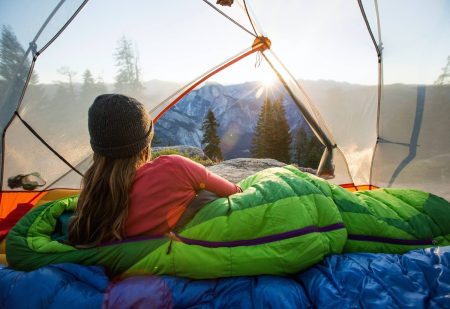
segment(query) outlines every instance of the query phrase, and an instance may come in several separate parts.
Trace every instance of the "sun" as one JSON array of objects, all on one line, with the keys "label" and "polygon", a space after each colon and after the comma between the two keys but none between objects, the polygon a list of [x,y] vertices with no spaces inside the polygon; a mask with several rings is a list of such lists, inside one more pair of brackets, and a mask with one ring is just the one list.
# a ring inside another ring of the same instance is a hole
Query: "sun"
[{"label": "sun", "polygon": [[264,76],[260,76],[259,80],[262,86],[269,88],[275,84],[276,80],[274,76],[266,75],[262,75]]},{"label": "sun", "polygon": [[267,88],[269,88],[274,85],[276,81],[276,78],[275,73],[269,70],[260,70],[260,72],[258,72],[258,78],[261,85]]},{"label": "sun", "polygon": [[260,81],[263,86],[267,88],[269,88],[274,85],[275,81],[275,79],[261,79]]},{"label": "sun", "polygon": [[258,75],[258,84],[257,88],[258,88],[255,94],[255,95],[258,99],[264,92],[267,96],[268,93],[273,93],[273,92],[278,81],[276,78],[276,74],[271,70],[269,70],[266,68],[262,70],[259,70]]}]

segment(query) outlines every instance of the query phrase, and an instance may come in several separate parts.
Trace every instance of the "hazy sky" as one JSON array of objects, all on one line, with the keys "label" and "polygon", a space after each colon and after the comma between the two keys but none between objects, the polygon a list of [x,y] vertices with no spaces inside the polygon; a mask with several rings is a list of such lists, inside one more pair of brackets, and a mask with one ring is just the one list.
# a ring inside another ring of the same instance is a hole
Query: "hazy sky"
[{"label": "hazy sky", "polygon": [[[80,81],[84,69],[90,69],[96,76],[100,76],[107,82],[113,82],[116,74],[114,55],[118,38],[125,36],[134,42],[144,80],[156,79],[181,82],[189,81],[251,45],[254,38],[217,13],[201,0],[144,1],[91,0],[64,32],[38,59],[35,67],[41,82],[48,83],[65,79],[57,70],[64,65],[76,72],[75,79]],[[377,80],[376,54],[356,2],[347,0],[313,1],[286,0],[280,1],[259,0],[250,2],[254,14],[263,31],[273,42],[272,48],[295,76],[302,79],[325,79],[364,84],[375,84]],[[432,83],[441,72],[450,53],[450,1],[440,0],[414,0],[386,1],[379,2],[384,49],[385,69],[385,83]],[[58,1],[24,1],[0,0],[0,23],[10,25],[26,47]],[[255,69],[256,55],[252,56],[212,79],[224,83],[238,83],[243,81],[275,78],[266,65]],[[82,1],[68,1],[48,26],[38,41],[38,49],[44,44],[66,20],[68,14]],[[232,9],[222,8],[250,28],[249,24],[239,6],[235,5]],[[373,1],[365,1],[369,18],[373,19],[372,9]]]}]

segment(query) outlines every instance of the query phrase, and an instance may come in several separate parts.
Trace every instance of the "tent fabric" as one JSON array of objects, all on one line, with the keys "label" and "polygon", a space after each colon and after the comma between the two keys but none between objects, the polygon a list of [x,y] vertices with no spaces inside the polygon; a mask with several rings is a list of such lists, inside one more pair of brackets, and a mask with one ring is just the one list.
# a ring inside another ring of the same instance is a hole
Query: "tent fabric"
[{"label": "tent fabric", "polygon": [[[391,5],[388,1],[380,1],[377,17],[371,1],[360,1],[367,15],[378,49],[385,53],[383,71],[385,85],[381,88],[391,90],[378,93],[380,77],[377,55],[357,2],[322,1],[315,6],[304,0],[275,6],[272,1],[263,0],[248,4],[257,35],[264,35],[274,42],[265,55],[279,71],[295,97],[299,99],[330,140],[336,143],[338,156],[345,157],[336,161],[337,174],[336,182],[345,183],[348,177],[357,185],[400,186],[417,187],[446,196],[445,185],[439,185],[449,177],[437,165],[445,164],[449,145],[440,133],[448,131],[447,123],[438,112],[447,107],[446,84],[439,85],[441,94],[435,94],[432,86],[426,93],[422,116],[416,122],[414,114],[419,96],[413,93],[415,85],[430,84],[431,69],[438,78],[441,69],[435,65],[437,57],[442,57],[442,67],[445,61],[449,40],[446,35],[449,24],[442,12],[448,12],[445,1],[438,1],[432,5],[414,3],[412,13],[398,8],[410,5],[406,0]],[[44,170],[50,184],[68,171],[66,164],[54,164],[61,160],[55,157],[44,148],[33,155],[32,162],[43,166],[30,165],[19,155],[29,148],[39,148],[40,141],[28,133],[21,122],[10,123],[12,114],[20,102],[18,111],[23,119],[72,165],[77,166],[90,154],[87,132],[83,125],[87,106],[95,94],[90,94],[85,103],[53,102],[50,94],[42,95],[42,84],[34,78],[30,82],[20,103],[24,82],[5,80],[14,84],[11,89],[17,92],[4,106],[12,112],[3,113],[2,128],[8,127],[3,150],[3,181],[25,170]],[[196,81],[198,76],[245,48],[250,48],[254,38],[203,3],[178,4],[165,13],[161,7],[156,14],[172,16],[173,29],[150,14],[142,2],[136,1],[130,6],[137,12],[145,12],[151,15],[145,20],[145,28],[166,31],[171,39],[152,46],[153,50],[140,55],[139,57],[168,64],[165,72],[179,72],[188,65],[191,54],[203,53],[207,59],[198,65],[190,80]],[[17,40],[24,52],[32,41],[37,44],[35,58],[24,61],[25,68],[34,63],[33,72],[48,71],[49,62],[59,62],[62,67],[68,67],[82,57],[84,62],[92,62],[89,53],[58,48],[69,40],[76,46],[90,46],[92,37],[100,37],[105,28],[115,29],[119,21],[112,21],[107,14],[93,17],[94,11],[107,11],[104,4],[95,2],[66,1],[59,7],[55,1],[39,8],[31,18],[5,19],[13,30],[20,29],[20,23],[26,23],[37,32],[42,25],[46,25],[35,41],[30,32],[17,34]],[[204,24],[228,25],[222,34],[228,41],[200,38],[186,34],[206,32],[195,22],[195,17],[181,15],[191,6],[205,17]],[[189,83],[184,87],[175,85],[157,94],[153,93],[144,95],[150,109],[160,111],[171,104],[174,98],[193,83]],[[236,2],[231,8],[220,8],[248,29],[253,29],[241,0]],[[307,78],[351,83],[347,85],[332,82],[326,91],[315,91],[315,85],[308,82]],[[429,31],[428,40],[413,40],[409,29],[418,29],[417,23],[424,26],[422,32]],[[411,180],[408,175],[410,168],[414,175],[413,179],[421,178],[417,171],[428,170],[427,182]],[[9,9],[13,15],[26,11],[28,4],[19,3]],[[180,45],[188,40],[190,49],[176,56]],[[147,34],[134,33],[136,42],[148,40]],[[327,70],[327,64],[339,63],[340,70]],[[111,42],[102,51],[112,59]],[[79,176],[69,182],[72,188],[79,185]],[[58,33],[76,12],[76,16],[62,33]],[[432,133],[439,135],[439,143],[430,142]],[[353,33],[354,40],[349,44],[338,44],[348,41],[348,33]],[[399,89],[396,83],[410,84],[411,88]],[[402,65],[403,74],[396,64],[410,61],[410,65]],[[410,160],[404,146],[411,143]],[[435,132],[430,126],[438,120],[440,124]],[[57,7],[56,14],[45,24],[46,19]],[[417,57],[417,49],[430,57]],[[70,70],[61,70],[61,75],[71,76]],[[186,21],[179,26],[177,22],[179,15]],[[430,25],[426,20],[436,20],[436,24]],[[355,81],[364,79],[360,88]],[[420,160],[431,157],[427,153],[431,154],[432,162]],[[404,23],[414,23],[415,27],[407,27]],[[406,79],[412,76],[416,78],[413,83]],[[93,32],[85,35],[87,26]],[[419,18],[408,14],[424,14]],[[373,169],[371,164],[374,151],[375,155]],[[360,68],[354,72],[348,69],[354,67]],[[421,80],[419,76],[427,76],[428,80]],[[431,40],[438,42],[438,50]],[[390,115],[398,115],[395,122]],[[329,15],[334,10],[342,13]],[[292,59],[291,52],[299,56]],[[66,149],[78,149],[70,152]]]},{"label": "tent fabric", "polygon": [[67,222],[77,203],[77,196],[49,203],[31,211],[12,229],[7,238],[7,256],[9,264],[17,269],[30,270],[49,264],[72,262],[88,265],[104,265],[111,273],[127,276],[138,274],[168,274],[197,279],[264,274],[284,275],[294,273],[320,262],[326,255],[343,252],[371,252],[402,253],[415,248],[450,244],[450,203],[439,197],[419,190],[396,189],[350,192],[313,175],[304,173],[291,165],[280,168],[270,168],[255,174],[238,183],[244,191],[225,198],[220,198],[203,206],[190,222],[177,233],[112,242],[88,249],[78,249],[58,240],[67,238]]},{"label": "tent fabric", "polygon": [[0,193],[0,209],[2,212],[0,216],[0,241],[7,235],[9,231],[31,208],[42,205],[51,201],[79,193],[79,190],[67,189],[59,189],[53,190],[36,192],[12,191]]},{"label": "tent fabric", "polygon": [[10,212],[6,218],[2,219],[0,219],[0,240],[1,240],[6,236],[9,231],[32,207],[32,204],[27,204],[21,203],[23,204],[18,204],[16,208],[11,212]]},{"label": "tent fabric", "polygon": [[197,308],[201,307],[216,308],[228,307],[239,308],[373,308],[446,308],[450,306],[450,247],[434,247],[434,248],[415,250],[402,255],[358,253],[329,256],[322,262],[301,273],[289,277],[265,276],[226,278],[210,280],[193,280],[168,276],[140,276],[123,279],[109,279],[102,267],[91,267],[72,264],[63,264],[48,266],[29,272],[16,271],[0,265],[0,308],[108,308],[128,307],[139,308]]},{"label": "tent fabric", "polygon": [[[232,83],[244,83],[264,75],[278,77],[272,69],[276,69],[288,92],[317,125],[313,131],[319,131],[334,145],[335,184],[349,183],[370,186],[419,188],[450,199],[449,168],[450,142],[446,135],[450,128],[446,116],[449,112],[449,80],[444,71],[450,45],[448,3],[443,0],[427,3],[416,1],[358,1],[352,2],[325,0],[315,3],[306,0],[274,5],[273,1],[235,1],[232,7],[221,7],[203,2],[180,3],[176,6],[156,5],[150,11],[146,1],[133,1],[126,13],[134,14],[135,18],[115,20],[102,13],[116,8],[122,4],[79,0],[75,1],[49,1],[44,6],[21,1],[0,10],[7,13],[2,18],[2,30],[11,40],[10,52],[2,56],[5,63],[17,63],[7,73],[1,72],[0,83],[3,95],[0,101],[1,159],[2,191],[7,190],[7,178],[20,174],[38,172],[47,180],[47,188],[79,188],[81,177],[48,148],[53,149],[81,173],[89,166],[91,152],[87,130],[87,108],[97,94],[114,89],[115,40],[125,33],[117,29],[159,29],[150,37],[147,31],[131,31],[125,34],[146,48],[134,58],[146,64],[145,70],[151,71],[163,62],[165,68],[153,73],[156,80],[149,81],[144,90],[121,89],[127,94],[143,100],[155,118],[161,117],[166,110],[223,64],[234,63],[211,78],[233,79]],[[261,66],[255,70],[255,58],[233,62],[251,48],[256,36],[268,37],[273,44],[258,57]],[[81,93],[82,76],[80,62],[95,66],[96,73],[105,72],[106,76],[95,78],[91,88]],[[6,217],[15,207],[1,204],[0,218]],[[102,63],[94,50],[67,47],[91,46],[102,55]],[[105,37],[105,28],[117,33],[117,38]],[[235,24],[211,8],[219,9],[234,20]],[[213,24],[221,31],[219,40],[213,27],[203,27]],[[149,49],[146,43],[154,37],[158,39]],[[170,16],[170,26],[159,16]],[[219,99],[214,107],[221,111]],[[181,52],[179,46],[190,46]],[[202,54],[201,61],[192,61]],[[161,80],[177,81],[164,84]],[[23,31],[23,24],[31,31]],[[40,138],[50,145],[45,147]],[[98,37],[104,37],[100,45]]]},{"label": "tent fabric", "polygon": [[23,192],[19,193],[15,192],[0,192],[0,241],[6,236],[9,231],[17,222],[22,217],[35,205],[44,194],[43,192]]}]

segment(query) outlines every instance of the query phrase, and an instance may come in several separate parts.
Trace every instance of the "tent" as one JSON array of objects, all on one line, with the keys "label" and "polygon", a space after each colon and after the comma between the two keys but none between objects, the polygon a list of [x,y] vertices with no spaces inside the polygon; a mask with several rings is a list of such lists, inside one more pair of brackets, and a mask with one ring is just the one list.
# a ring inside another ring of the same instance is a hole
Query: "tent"
[{"label": "tent", "polygon": [[[335,177],[331,181],[356,190],[377,187],[410,187],[423,189],[450,199],[450,120],[450,57],[450,4],[445,1],[315,1],[236,1],[229,7],[206,1],[108,1],[54,0],[39,3],[17,1],[0,4],[0,17],[2,36],[0,55],[0,85],[1,173],[0,226],[4,235],[12,223],[34,205],[79,189],[81,176],[88,166],[91,152],[87,130],[87,109],[95,96],[106,91],[120,90],[144,101],[156,121],[173,106],[212,80],[235,85],[262,79],[276,79],[299,109],[312,130],[325,146],[319,171],[332,159]],[[11,186],[14,176],[33,174],[40,186],[30,189]],[[221,97],[217,97],[215,108],[220,109]]]}]

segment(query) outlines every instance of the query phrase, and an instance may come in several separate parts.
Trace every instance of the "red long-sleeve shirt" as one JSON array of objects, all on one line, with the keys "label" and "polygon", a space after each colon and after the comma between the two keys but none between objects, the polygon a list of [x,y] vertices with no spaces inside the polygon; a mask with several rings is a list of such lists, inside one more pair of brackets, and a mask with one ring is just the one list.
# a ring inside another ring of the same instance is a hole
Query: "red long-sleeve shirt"
[{"label": "red long-sleeve shirt", "polygon": [[161,235],[168,232],[175,225],[186,208],[199,190],[204,189],[212,192],[220,196],[228,196],[240,191],[240,187],[217,175],[208,171],[205,167],[187,158],[176,155],[169,155],[167,156],[161,156],[139,168],[136,172],[135,178],[130,195],[129,214],[125,226],[125,232],[127,237],[142,235]]}]

